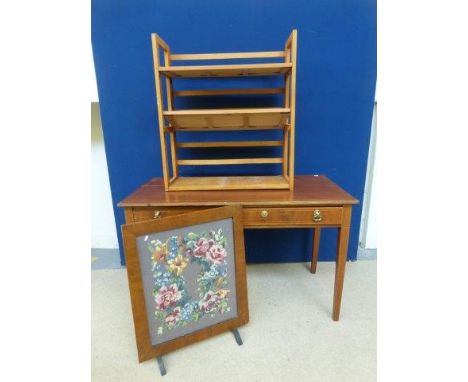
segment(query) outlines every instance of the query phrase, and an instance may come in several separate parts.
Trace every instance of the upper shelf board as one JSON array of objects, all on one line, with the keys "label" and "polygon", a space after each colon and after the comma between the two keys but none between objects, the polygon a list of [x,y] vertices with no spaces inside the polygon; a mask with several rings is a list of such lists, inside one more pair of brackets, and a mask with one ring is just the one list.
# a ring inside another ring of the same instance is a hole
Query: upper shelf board
[{"label": "upper shelf board", "polygon": [[248,64],[226,65],[185,66],[178,66],[160,67],[158,71],[170,78],[211,77],[226,77],[249,76],[269,76],[285,74],[292,68],[292,63],[270,63],[266,64]]}]

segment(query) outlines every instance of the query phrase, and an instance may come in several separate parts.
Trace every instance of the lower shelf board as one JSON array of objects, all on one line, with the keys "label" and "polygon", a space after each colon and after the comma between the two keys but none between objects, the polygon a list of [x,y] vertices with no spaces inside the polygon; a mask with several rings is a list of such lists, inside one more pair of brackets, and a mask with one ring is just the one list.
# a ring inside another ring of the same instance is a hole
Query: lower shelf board
[{"label": "lower shelf board", "polygon": [[289,189],[289,182],[281,175],[275,176],[221,176],[199,177],[178,177],[171,182],[169,186],[169,191],[207,190],[238,190],[261,189]]}]

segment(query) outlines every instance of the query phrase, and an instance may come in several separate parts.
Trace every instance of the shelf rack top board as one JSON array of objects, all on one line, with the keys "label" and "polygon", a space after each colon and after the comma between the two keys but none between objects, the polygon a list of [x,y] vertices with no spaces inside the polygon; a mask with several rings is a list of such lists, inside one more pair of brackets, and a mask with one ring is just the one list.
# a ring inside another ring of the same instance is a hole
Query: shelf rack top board
[{"label": "shelf rack top board", "polygon": [[[294,185],[295,92],[296,80],[297,30],[293,30],[286,42],[283,50],[258,52],[228,53],[173,54],[168,44],[156,34],[152,33],[152,39],[154,66],[164,183],[166,191],[220,189],[292,189]],[[239,109],[224,108],[179,110],[175,109],[174,97],[220,96],[231,95],[264,95],[273,94],[283,96],[284,100],[282,107],[245,108]],[[210,77],[231,77],[274,76],[284,76],[284,87],[276,88],[253,88],[231,89],[173,90],[173,81],[182,78],[206,77],[208,82]],[[179,177],[179,165],[228,165],[230,164],[282,164],[282,173],[277,176],[267,176],[207,177]],[[177,142],[177,131],[238,130],[269,130],[279,129],[283,130],[283,139],[279,141],[205,142],[191,142],[185,145]],[[177,160],[177,150],[196,147],[208,149],[214,147],[272,147],[281,145],[283,154],[279,157],[263,158],[225,158],[217,160]],[[274,59],[278,62],[206,65],[205,61],[232,60],[238,59]],[[191,65],[173,65],[178,61],[190,62]],[[203,65],[192,65],[197,61],[203,61]]]}]

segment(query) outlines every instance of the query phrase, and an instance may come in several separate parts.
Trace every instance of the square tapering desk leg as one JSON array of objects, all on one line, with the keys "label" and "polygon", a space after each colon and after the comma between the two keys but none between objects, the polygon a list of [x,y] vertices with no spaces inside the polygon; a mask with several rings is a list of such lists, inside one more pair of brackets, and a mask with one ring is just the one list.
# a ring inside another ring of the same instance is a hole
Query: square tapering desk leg
[{"label": "square tapering desk leg", "polygon": [[342,295],[345,271],[348,249],[349,234],[350,230],[351,208],[350,206],[344,208],[342,226],[338,230],[338,238],[336,262],[334,291],[333,310],[332,316],[334,321],[338,321],[340,316],[340,312]]},{"label": "square tapering desk leg", "polygon": [[312,229],[314,230],[313,242],[313,246],[311,263],[311,267],[310,269],[311,273],[316,273],[317,266],[318,256],[320,241],[321,228],[320,227],[316,227]]}]

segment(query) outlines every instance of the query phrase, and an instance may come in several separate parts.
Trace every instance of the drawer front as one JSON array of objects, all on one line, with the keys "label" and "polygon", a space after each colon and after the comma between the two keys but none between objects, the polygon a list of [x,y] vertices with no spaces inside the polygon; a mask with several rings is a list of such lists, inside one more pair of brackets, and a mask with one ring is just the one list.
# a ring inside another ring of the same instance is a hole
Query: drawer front
[{"label": "drawer front", "polygon": [[267,208],[244,208],[243,213],[244,226],[253,228],[258,227],[298,227],[321,226],[332,226],[341,224],[342,214],[342,207],[301,207]]},{"label": "drawer front", "polygon": [[191,212],[200,211],[206,209],[202,207],[160,207],[139,207],[137,208],[133,208],[133,222],[145,221],[155,219],[178,215]]}]

